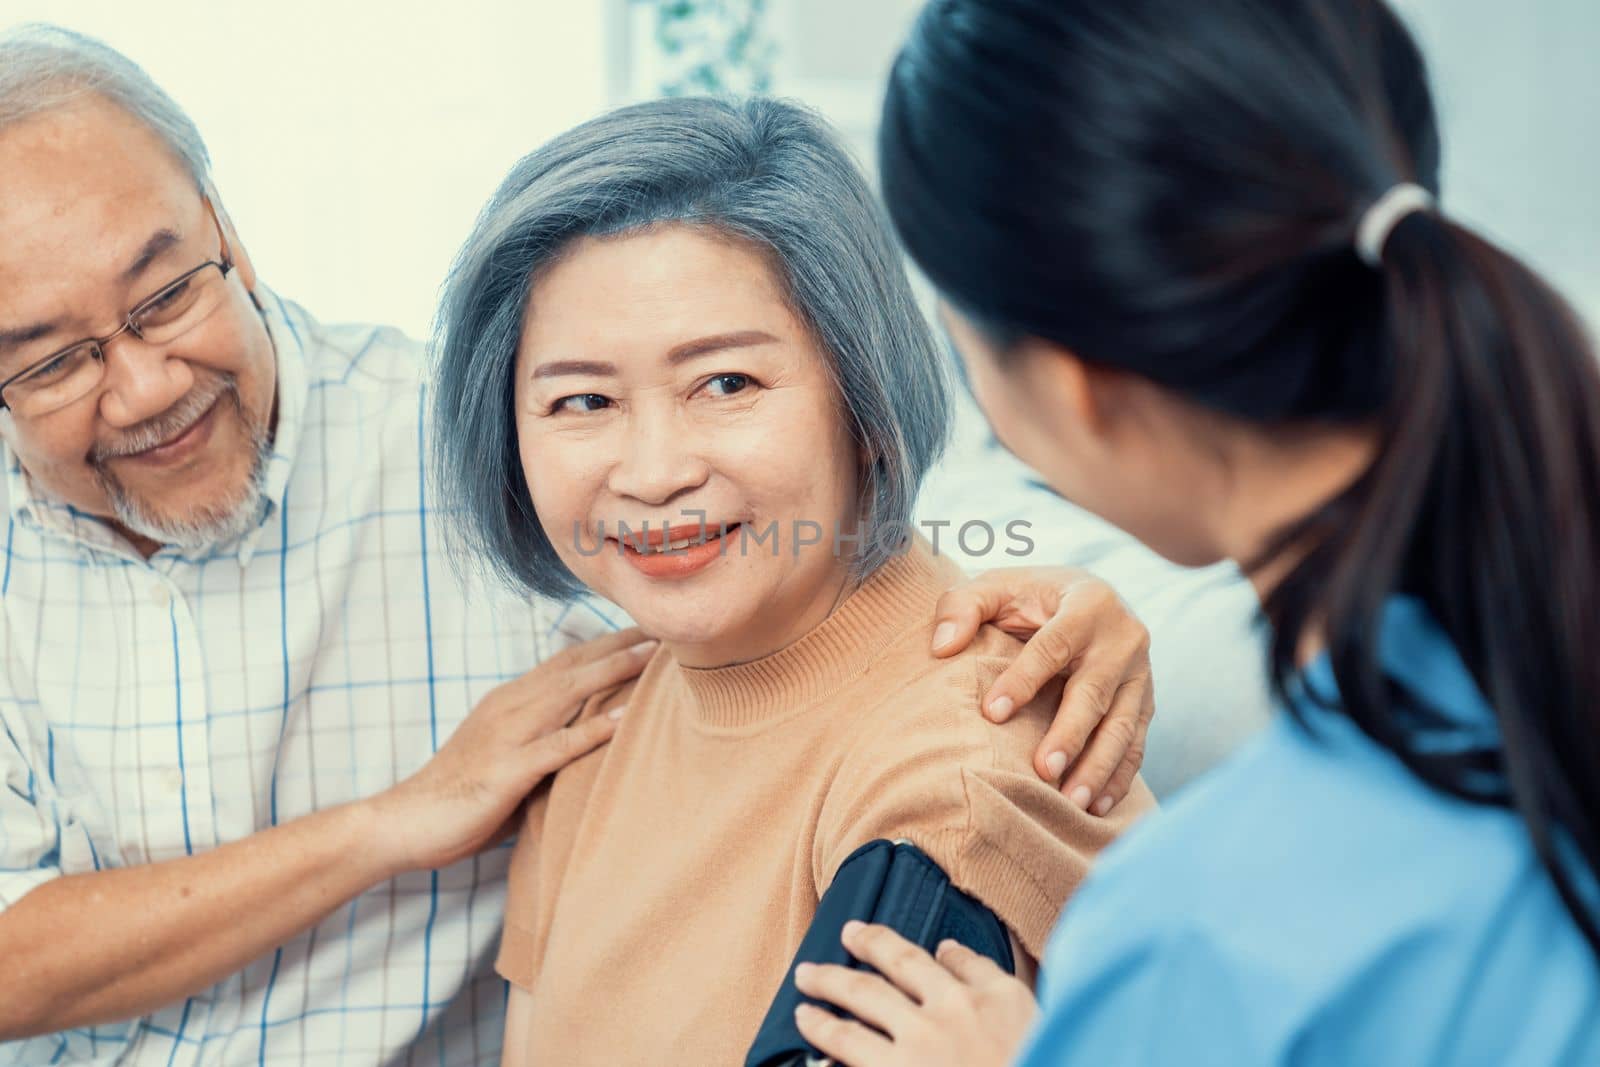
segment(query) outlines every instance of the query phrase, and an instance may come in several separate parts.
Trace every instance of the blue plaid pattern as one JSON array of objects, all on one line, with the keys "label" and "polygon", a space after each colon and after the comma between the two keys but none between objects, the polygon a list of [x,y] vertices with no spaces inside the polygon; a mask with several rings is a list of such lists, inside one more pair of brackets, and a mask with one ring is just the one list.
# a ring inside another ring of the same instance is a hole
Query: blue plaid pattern
[{"label": "blue plaid pattern", "polygon": [[[313,811],[374,794],[422,766],[486,691],[571,642],[615,626],[599,607],[556,608],[460,578],[441,554],[442,528],[430,509],[424,472],[423,361],[420,346],[391,329],[320,325],[299,307],[260,293],[279,362],[278,423],[267,476],[267,509],[261,525],[235,543],[185,554],[166,548],[146,563],[92,518],[38,496],[8,450],[0,510],[0,910],[59,875],[156,862],[204,851]],[[95,1063],[144,1064],[479,1064],[497,1061],[503,1024],[504,987],[490,967],[500,932],[507,851],[503,848],[444,870],[405,875],[358,898],[308,932],[200,995],[139,1020],[0,1045],[0,1064]]]},{"label": "blue plaid pattern", "polygon": [[[421,766],[487,690],[572,642],[627,623],[619,608],[591,600],[558,609],[459,579],[441,555],[442,528],[428,506],[422,445],[425,428],[421,347],[390,328],[324,325],[267,292],[262,301],[279,357],[279,413],[263,524],[238,542],[188,556],[165,549],[146,563],[92,519],[36,496],[5,446],[0,510],[0,910],[59,874],[157,861],[211,848],[302,814],[378,792]],[[308,932],[205,993],[144,1019],[0,1046],[0,1064],[473,1064],[498,1062],[505,990],[490,966],[502,924],[506,849],[439,872],[407,875],[362,896]],[[955,443],[922,492],[917,521],[964,568],[1072,563],[1091,566],[1114,584],[1150,627],[1161,711],[1144,769],[1159,794],[1212,764],[1266,719],[1268,704],[1254,594],[1232,566],[1185,572],[1050,491],[998,445],[968,396],[957,393]],[[1029,553],[1009,557],[1011,521],[1025,519]],[[999,535],[995,542],[963,525],[980,520]]]}]

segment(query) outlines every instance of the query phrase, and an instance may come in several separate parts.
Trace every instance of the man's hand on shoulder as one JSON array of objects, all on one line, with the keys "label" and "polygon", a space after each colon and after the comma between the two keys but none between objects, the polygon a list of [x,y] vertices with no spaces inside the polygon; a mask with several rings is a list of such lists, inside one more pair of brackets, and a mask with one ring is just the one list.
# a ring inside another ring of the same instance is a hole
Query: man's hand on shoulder
[{"label": "man's hand on shoulder", "polygon": [[375,841],[392,852],[393,871],[441,868],[475,854],[510,834],[522,802],[543,779],[611,739],[622,709],[573,721],[588,698],[621,685],[638,675],[657,645],[634,627],[568,648],[525,674],[489,692],[426,766],[366,803],[375,822]]},{"label": "man's hand on shoulder", "polygon": [[939,656],[951,656],[967,648],[985,622],[1027,642],[982,700],[983,712],[993,721],[1004,722],[1036,696],[1058,673],[1067,676],[1057,716],[1035,754],[1035,770],[1084,810],[1104,816],[1127,795],[1142,762],[1154,706],[1148,630],[1108,584],[1083,569],[1064,567],[994,569],[946,592],[937,605],[932,651]]}]

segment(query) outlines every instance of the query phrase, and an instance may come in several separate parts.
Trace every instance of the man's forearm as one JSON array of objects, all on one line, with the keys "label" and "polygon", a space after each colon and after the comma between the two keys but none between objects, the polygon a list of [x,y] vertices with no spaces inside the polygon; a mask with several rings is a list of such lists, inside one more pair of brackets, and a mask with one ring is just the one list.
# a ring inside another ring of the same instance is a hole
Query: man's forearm
[{"label": "man's forearm", "polygon": [[156,864],[63,877],[36,888],[0,916],[0,1041],[140,1016],[199,992],[309,928],[343,904],[396,873],[365,805],[352,804],[313,814],[203,854]]}]

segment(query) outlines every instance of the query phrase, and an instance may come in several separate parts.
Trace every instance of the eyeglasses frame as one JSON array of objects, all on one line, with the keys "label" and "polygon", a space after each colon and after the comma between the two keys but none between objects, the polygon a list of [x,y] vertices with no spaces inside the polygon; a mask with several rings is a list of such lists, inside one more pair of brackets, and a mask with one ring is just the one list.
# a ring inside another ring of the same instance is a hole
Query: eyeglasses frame
[{"label": "eyeglasses frame", "polygon": [[86,337],[52,352],[0,383],[0,411],[11,410],[4,397],[5,390],[54,360],[84,345],[92,345],[94,358],[105,364],[105,346],[126,332],[143,340],[143,335],[136,323],[137,317],[173,288],[196,276],[208,267],[217,266],[224,280],[235,266],[227,238],[210,197],[203,194],[202,199],[217,231],[221,248],[219,260],[208,260],[166,283],[141,301],[123,317],[121,325],[113,332],[102,337]]}]

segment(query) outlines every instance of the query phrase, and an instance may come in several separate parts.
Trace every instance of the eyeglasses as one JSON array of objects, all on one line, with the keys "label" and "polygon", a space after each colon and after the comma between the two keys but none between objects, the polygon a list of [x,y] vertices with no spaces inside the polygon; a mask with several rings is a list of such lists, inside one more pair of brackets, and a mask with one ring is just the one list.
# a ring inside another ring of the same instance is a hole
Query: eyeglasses
[{"label": "eyeglasses", "polygon": [[129,311],[120,327],[104,337],[87,338],[49,355],[0,383],[0,410],[10,409],[18,417],[38,417],[58,411],[89,394],[99,385],[105,374],[105,346],[126,332],[150,344],[172,342],[209,318],[226,299],[226,277],[234,266],[227,240],[209,197],[203,199],[221,242],[220,260],[208,260],[168,283]]}]

